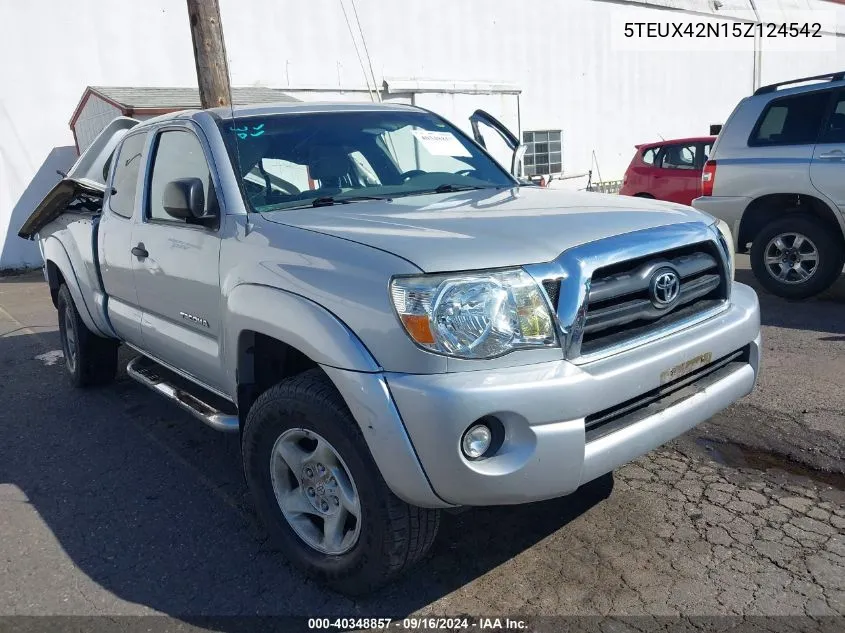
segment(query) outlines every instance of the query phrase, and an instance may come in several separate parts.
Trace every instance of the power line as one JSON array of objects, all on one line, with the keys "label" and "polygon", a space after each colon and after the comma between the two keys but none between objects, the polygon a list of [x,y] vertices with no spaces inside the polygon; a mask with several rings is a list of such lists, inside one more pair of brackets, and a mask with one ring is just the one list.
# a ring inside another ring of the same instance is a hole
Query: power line
[{"label": "power line", "polygon": [[379,101],[382,102],[381,93],[375,78],[371,59],[358,15],[357,8],[354,0],[350,0],[352,4],[353,9],[365,52],[373,82],[373,86]]},{"label": "power line", "polygon": [[[372,101],[376,100],[373,94],[364,64],[358,47],[357,42],[348,17],[343,0],[339,0],[348,29],[351,37],[355,52],[364,76],[368,92]],[[379,101],[381,100],[379,96]]]}]

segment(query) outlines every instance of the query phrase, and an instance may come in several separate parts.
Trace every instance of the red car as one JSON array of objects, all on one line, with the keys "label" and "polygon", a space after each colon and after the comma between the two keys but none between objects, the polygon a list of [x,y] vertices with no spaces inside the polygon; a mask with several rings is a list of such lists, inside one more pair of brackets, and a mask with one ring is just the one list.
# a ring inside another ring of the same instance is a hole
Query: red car
[{"label": "red car", "polygon": [[716,137],[707,136],[672,140],[636,145],[637,151],[625,174],[620,194],[664,200],[689,205],[693,199],[700,196],[702,170]]}]

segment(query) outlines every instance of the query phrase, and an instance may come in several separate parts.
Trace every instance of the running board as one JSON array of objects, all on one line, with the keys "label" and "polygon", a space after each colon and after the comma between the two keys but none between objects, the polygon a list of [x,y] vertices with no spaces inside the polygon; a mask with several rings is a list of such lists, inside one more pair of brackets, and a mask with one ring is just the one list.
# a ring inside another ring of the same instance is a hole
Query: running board
[{"label": "running board", "polygon": [[[129,362],[126,369],[128,375],[133,379],[167,398],[215,430],[223,432],[239,432],[239,420],[237,414],[226,413],[195,394],[206,390],[198,386],[190,385],[188,381],[149,359],[143,356],[138,356]],[[209,393],[207,399],[219,399]],[[187,391],[190,387],[194,392]]]}]

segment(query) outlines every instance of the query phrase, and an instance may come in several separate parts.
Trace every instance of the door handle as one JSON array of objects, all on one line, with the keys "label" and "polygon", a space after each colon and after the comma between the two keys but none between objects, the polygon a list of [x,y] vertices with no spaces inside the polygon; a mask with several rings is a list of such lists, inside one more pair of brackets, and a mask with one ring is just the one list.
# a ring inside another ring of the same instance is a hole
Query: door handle
[{"label": "door handle", "polygon": [[144,247],[142,243],[131,249],[131,254],[139,258],[145,258],[149,256],[148,251]]},{"label": "door handle", "polygon": [[838,160],[845,159],[845,153],[841,150],[832,150],[832,151],[824,153],[818,155],[818,159],[823,160]]}]

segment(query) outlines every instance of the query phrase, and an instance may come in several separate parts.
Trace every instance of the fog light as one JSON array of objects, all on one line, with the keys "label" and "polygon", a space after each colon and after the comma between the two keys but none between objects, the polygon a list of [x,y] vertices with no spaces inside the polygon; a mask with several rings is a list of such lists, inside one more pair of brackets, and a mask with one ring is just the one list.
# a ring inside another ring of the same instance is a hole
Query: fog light
[{"label": "fog light", "polygon": [[461,443],[462,452],[468,459],[477,459],[484,455],[490,447],[492,442],[493,436],[491,429],[487,426],[483,424],[478,424],[470,427],[464,434]]}]

